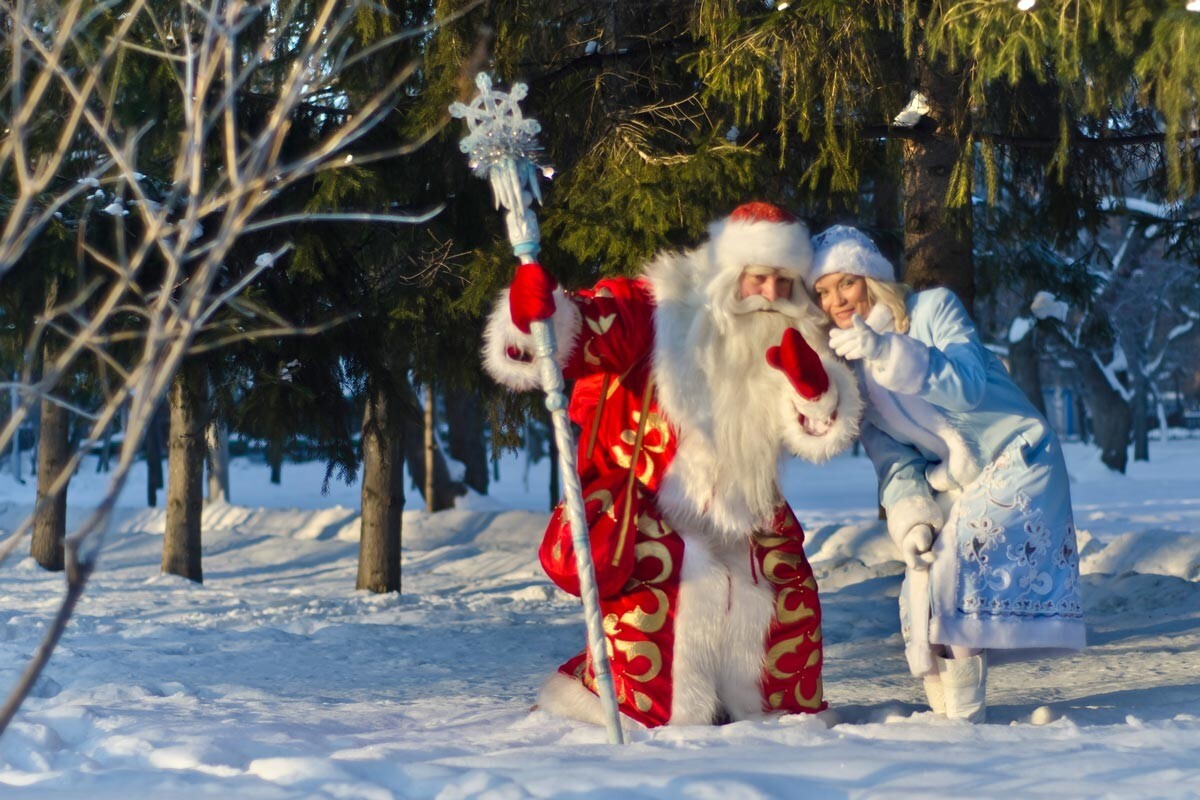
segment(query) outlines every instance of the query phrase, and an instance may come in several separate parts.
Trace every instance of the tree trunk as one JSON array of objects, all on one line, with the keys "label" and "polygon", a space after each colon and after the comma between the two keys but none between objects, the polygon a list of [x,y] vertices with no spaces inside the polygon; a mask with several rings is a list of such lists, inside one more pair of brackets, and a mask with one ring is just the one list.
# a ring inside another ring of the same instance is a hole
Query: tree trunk
[{"label": "tree trunk", "polygon": [[[404,461],[407,466],[414,486],[425,499],[427,490],[426,467],[425,426],[418,411],[421,407],[415,392],[405,381],[404,396],[398,399],[396,413],[403,416],[403,420],[396,423],[404,427]],[[426,508],[435,511],[453,508],[455,497],[461,494],[460,485],[452,481],[444,458],[435,441],[433,452],[433,506],[426,500]]]},{"label": "tree trunk", "polygon": [[1107,378],[1094,361],[1090,351],[1081,351],[1074,357],[1080,371],[1093,424],[1092,436],[1096,444],[1101,450],[1101,460],[1109,468],[1121,473],[1126,471],[1132,417],[1130,405],[1110,385]]},{"label": "tree trunk", "polygon": [[[44,399],[41,403],[41,413],[37,466],[37,502],[30,554],[44,569],[61,572],[64,568],[64,541],[66,528],[67,484],[57,494],[51,495],[50,487],[58,479],[70,456],[69,437],[70,415],[67,409]],[[48,352],[45,359],[51,360]]]},{"label": "tree trunk", "polygon": [[396,400],[387,391],[376,388],[369,391],[362,426],[363,480],[362,484],[360,546],[356,589],[380,593],[401,591],[401,552],[402,514],[404,507],[403,460],[406,426],[397,418],[401,413]]},{"label": "tree trunk", "polygon": [[425,477],[423,494],[425,499],[425,507],[427,512],[435,512],[435,457],[437,453],[435,432],[435,396],[431,382],[426,382],[425,389],[425,402],[423,422],[423,438]]},{"label": "tree trunk", "polygon": [[474,390],[448,392],[444,398],[446,409],[446,421],[449,433],[448,450],[450,457],[462,463],[465,469],[463,483],[482,495],[488,492],[489,474],[484,428],[478,393]]},{"label": "tree trunk", "polygon": [[[18,484],[23,484],[21,460],[20,433],[19,428],[14,434],[11,441],[10,461],[13,477]],[[20,380],[19,373],[14,373],[13,382],[9,389],[10,403],[10,414],[15,415],[19,407],[19,398],[17,390],[17,385]]]},{"label": "tree trunk", "polygon": [[1081,443],[1086,444],[1090,443],[1091,434],[1089,427],[1089,417],[1085,401],[1083,392],[1077,391],[1074,393],[1075,397],[1076,415],[1078,423],[1079,433]]},{"label": "tree trunk", "polygon": [[145,438],[145,455],[147,466],[147,502],[149,507],[157,507],[157,490],[163,487],[161,440],[161,427],[157,408],[152,414]]},{"label": "tree trunk", "polygon": [[1133,430],[1132,435],[1135,461],[1149,461],[1149,426],[1148,422],[1149,414],[1149,382],[1143,371],[1140,358],[1135,356],[1136,360],[1131,359],[1129,365],[1129,373],[1132,379],[1133,389],[1131,408]]},{"label": "tree trunk", "polygon": [[1037,330],[1031,328],[1020,341],[1012,343],[1009,350],[1010,371],[1014,382],[1022,389],[1032,404],[1045,417],[1047,413],[1043,395],[1043,389],[1040,374],[1040,337]]},{"label": "tree trunk", "polygon": [[169,396],[170,422],[168,457],[167,503],[162,564],[162,573],[179,575],[199,583],[203,581],[201,558],[201,523],[203,504],[203,484],[205,455],[207,450],[205,437],[207,392],[207,378],[202,367],[185,362],[173,380]]},{"label": "tree trunk", "polygon": [[550,463],[549,486],[549,508],[552,512],[561,499],[561,478],[559,466],[559,453],[557,445],[557,439],[554,434],[552,421],[549,426],[548,449],[548,456]]},{"label": "tree trunk", "polygon": [[214,419],[206,428],[206,434],[208,477],[208,489],[207,498],[209,503],[229,503],[229,475],[229,436],[227,427]]},{"label": "tree trunk", "polygon": [[282,438],[272,438],[267,442],[266,453],[267,460],[270,468],[270,482],[275,485],[281,485],[281,474],[284,451],[284,443]]},{"label": "tree trunk", "polygon": [[972,210],[969,196],[962,206],[948,207],[946,201],[956,167],[963,153],[966,132],[963,121],[965,109],[961,109],[963,73],[950,73],[942,63],[931,63],[919,55],[914,65],[914,84],[927,98],[931,110],[916,128],[917,138],[905,142],[903,147],[904,223],[904,281],[919,290],[933,286],[944,286],[955,292],[971,313],[974,300]]}]

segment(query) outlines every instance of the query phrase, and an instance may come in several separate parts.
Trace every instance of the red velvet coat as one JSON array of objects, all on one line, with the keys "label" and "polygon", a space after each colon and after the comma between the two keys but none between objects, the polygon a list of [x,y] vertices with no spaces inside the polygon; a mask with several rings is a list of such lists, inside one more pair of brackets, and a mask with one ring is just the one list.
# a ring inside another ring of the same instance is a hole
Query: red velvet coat
[{"label": "red velvet coat", "polygon": [[[649,284],[644,280],[610,279],[570,297],[582,315],[582,330],[563,371],[576,382],[569,413],[580,429],[578,461],[609,653],[620,711],[648,727],[667,723],[671,719],[676,615],[681,594],[689,589],[680,576],[690,533],[673,529],[664,519],[655,499],[664,473],[670,467],[678,444],[677,433],[662,413],[651,383],[655,307]],[[822,660],[821,615],[816,582],[803,550],[804,534],[791,509],[781,502],[770,527],[750,533],[749,570],[755,583],[766,583],[774,596],[774,615],[762,638],[761,708],[766,712],[813,712],[824,708],[821,679]],[[538,555],[552,581],[568,592],[579,594],[573,547],[563,508],[553,514]],[[560,671],[596,691],[586,649],[560,667]]]}]

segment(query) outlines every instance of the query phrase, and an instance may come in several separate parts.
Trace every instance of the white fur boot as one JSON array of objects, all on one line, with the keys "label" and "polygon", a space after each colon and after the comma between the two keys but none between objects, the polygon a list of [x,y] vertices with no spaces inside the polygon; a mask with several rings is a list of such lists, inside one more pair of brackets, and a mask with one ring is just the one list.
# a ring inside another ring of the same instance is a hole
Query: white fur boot
[{"label": "white fur boot", "polygon": [[939,678],[944,697],[946,716],[951,719],[961,719],[974,723],[985,722],[986,711],[987,652],[984,651],[978,655],[967,658],[949,659],[939,657],[935,658]]},{"label": "white fur boot", "polygon": [[923,676],[923,681],[924,689],[931,711],[941,716],[946,716],[946,707],[944,691],[939,674]]}]

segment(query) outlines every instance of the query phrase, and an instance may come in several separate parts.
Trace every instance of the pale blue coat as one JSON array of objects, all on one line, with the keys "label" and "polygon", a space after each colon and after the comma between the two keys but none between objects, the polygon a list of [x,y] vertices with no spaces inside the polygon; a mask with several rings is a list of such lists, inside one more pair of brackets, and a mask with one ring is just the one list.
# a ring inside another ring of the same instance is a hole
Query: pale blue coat
[{"label": "pale blue coat", "polygon": [[[880,360],[857,363],[868,404],[860,436],[877,472],[881,503],[888,513],[888,530],[897,545],[913,525],[925,523],[938,532],[928,581],[910,571],[902,597],[902,619],[911,668],[920,675],[932,667],[927,654],[930,644],[953,644],[1004,652],[993,655],[1020,658],[1082,648],[1085,643],[1076,543],[1067,472],[1058,438],[983,342],[960,300],[946,289],[933,289],[908,296],[908,334],[895,334],[891,311],[877,303],[866,320],[888,343]],[[923,616],[926,591],[929,609],[927,636]]]}]

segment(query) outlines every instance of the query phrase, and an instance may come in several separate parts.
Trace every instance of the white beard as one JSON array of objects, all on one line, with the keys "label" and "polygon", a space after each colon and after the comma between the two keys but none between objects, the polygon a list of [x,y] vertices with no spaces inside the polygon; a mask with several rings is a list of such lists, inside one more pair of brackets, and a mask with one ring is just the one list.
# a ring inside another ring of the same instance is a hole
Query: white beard
[{"label": "white beard", "polygon": [[[820,314],[810,303],[772,302],[753,296],[714,312],[708,308],[694,310],[684,342],[665,345],[670,354],[672,374],[659,381],[662,408],[680,432],[679,449],[659,495],[665,510],[676,525],[702,526],[726,540],[743,539],[755,528],[767,524],[781,497],[778,483],[781,431],[779,392],[789,390],[786,379],[766,363],[766,349],[779,343],[785,328],[797,326],[810,342],[823,335]],[[662,372],[664,359],[660,358],[658,372]]]}]

